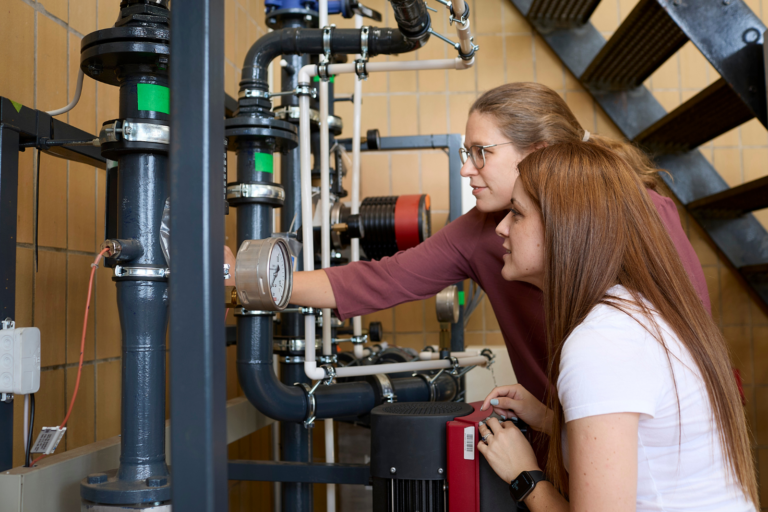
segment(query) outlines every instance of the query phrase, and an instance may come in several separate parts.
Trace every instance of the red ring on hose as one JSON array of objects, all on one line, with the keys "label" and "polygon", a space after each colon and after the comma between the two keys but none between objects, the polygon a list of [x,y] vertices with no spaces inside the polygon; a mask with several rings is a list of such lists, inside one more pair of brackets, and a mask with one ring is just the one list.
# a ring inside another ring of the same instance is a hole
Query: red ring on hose
[{"label": "red ring on hose", "polygon": [[423,195],[403,195],[398,198],[395,207],[395,236],[398,250],[402,251],[420,244],[419,216],[419,206]]}]

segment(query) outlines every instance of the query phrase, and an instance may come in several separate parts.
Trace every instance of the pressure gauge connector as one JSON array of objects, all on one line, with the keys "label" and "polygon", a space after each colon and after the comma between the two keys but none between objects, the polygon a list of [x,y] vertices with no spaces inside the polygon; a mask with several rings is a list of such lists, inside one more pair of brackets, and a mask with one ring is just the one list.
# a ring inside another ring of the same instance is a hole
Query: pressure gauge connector
[{"label": "pressure gauge connector", "polygon": [[248,240],[244,241],[238,251],[235,272],[235,280],[238,297],[241,305],[247,310],[279,311],[284,309],[290,301],[292,290],[292,269],[291,252],[284,238],[273,238],[258,240]]}]

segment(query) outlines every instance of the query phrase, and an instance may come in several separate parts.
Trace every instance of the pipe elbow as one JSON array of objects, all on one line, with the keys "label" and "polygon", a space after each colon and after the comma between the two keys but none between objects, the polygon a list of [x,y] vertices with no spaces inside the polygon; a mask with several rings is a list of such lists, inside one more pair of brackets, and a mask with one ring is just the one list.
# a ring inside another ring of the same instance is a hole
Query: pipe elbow
[{"label": "pipe elbow", "polygon": [[247,399],[263,414],[277,421],[288,421],[299,422],[304,420],[307,415],[307,405],[305,391],[299,386],[288,386],[280,382],[274,372],[271,364],[256,364],[245,362],[238,362],[237,367],[239,382]]}]

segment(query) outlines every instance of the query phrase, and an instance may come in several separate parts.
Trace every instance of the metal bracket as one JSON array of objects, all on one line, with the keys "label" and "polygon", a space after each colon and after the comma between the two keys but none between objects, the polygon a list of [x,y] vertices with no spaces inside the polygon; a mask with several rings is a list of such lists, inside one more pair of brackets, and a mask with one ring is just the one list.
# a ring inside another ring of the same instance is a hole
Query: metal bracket
[{"label": "metal bracket", "polygon": [[161,267],[126,267],[119,265],[115,265],[114,276],[122,278],[128,277],[161,278],[167,278],[170,274],[170,269]]},{"label": "metal bracket", "polygon": [[369,35],[370,27],[366,26],[362,26],[360,35],[361,41],[361,59],[365,61],[369,60],[368,59],[369,45]]},{"label": "metal bracket", "polygon": [[240,99],[245,98],[259,98],[268,99],[273,95],[268,91],[264,91],[260,89],[246,89],[239,92],[238,96]]},{"label": "metal bracket", "polygon": [[332,76],[328,74],[328,68],[329,64],[327,61],[317,64],[317,75],[323,82],[328,82]]},{"label": "metal bracket", "polygon": [[318,98],[317,97],[317,89],[309,87],[309,84],[299,84],[297,88],[295,89],[294,94],[298,96],[310,96],[314,99]]},{"label": "metal bracket", "polygon": [[14,398],[14,394],[12,393],[0,393],[0,402],[10,403],[13,402]]},{"label": "metal bracket", "polygon": [[170,145],[170,128],[166,125],[143,123],[115,120],[115,121],[102,127],[99,136],[99,140],[100,144],[114,142],[118,142],[121,138],[117,135],[121,133],[124,140],[132,142],[144,142]]},{"label": "metal bracket", "polygon": [[0,322],[0,329],[11,329],[15,328],[15,322],[9,317],[7,317],[7,318],[1,321]]},{"label": "metal bracket", "polygon": [[450,45],[456,49],[457,51],[460,50],[460,44],[458,43],[453,42],[452,40],[445,36],[435,31],[430,27],[428,30],[429,33],[434,36]]},{"label": "metal bracket", "polygon": [[367,80],[368,76],[366,65],[367,61],[362,59],[356,59],[355,62],[355,73],[360,80]]},{"label": "metal bracket", "polygon": [[235,313],[235,316],[275,316],[276,312],[272,311],[252,310],[246,310],[245,308],[241,308],[238,312]]},{"label": "metal bracket", "polygon": [[368,342],[368,335],[366,334],[365,334],[357,336],[353,336],[347,340],[348,339],[339,339],[339,341],[348,341],[354,344],[364,344]]},{"label": "metal bracket", "polygon": [[390,380],[386,374],[374,374],[373,377],[377,379],[381,388],[381,392],[382,398],[385,402],[392,403],[396,402],[397,398],[394,392],[393,387]]},{"label": "metal bracket", "polygon": [[323,44],[324,54],[326,58],[326,62],[330,60],[331,52],[331,40],[333,31],[336,27],[334,23],[330,25],[323,28]]},{"label": "metal bracket", "polygon": [[[314,425],[316,409],[316,400],[314,394],[320,384],[331,385],[336,376],[335,368],[331,366],[322,366],[326,374],[326,379],[316,381],[312,388],[307,391],[308,405],[308,415],[304,423],[305,428],[312,428]],[[301,386],[306,390],[308,389],[308,385],[302,383]]]},{"label": "metal bracket", "polygon": [[338,358],[336,354],[328,356],[323,355],[317,357],[317,361],[323,364],[324,365],[337,364],[338,362]]}]

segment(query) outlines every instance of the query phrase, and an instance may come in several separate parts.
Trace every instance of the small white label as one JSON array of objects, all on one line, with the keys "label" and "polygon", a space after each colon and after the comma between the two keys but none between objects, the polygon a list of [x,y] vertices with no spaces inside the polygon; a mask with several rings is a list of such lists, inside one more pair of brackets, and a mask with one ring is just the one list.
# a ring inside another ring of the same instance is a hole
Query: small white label
[{"label": "small white label", "polygon": [[471,426],[464,429],[464,460],[475,460],[475,427]]},{"label": "small white label", "polygon": [[31,453],[42,453],[48,455],[54,452],[62,438],[67,428],[60,429],[59,427],[43,427],[36,441],[31,449]]}]

